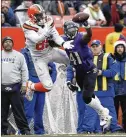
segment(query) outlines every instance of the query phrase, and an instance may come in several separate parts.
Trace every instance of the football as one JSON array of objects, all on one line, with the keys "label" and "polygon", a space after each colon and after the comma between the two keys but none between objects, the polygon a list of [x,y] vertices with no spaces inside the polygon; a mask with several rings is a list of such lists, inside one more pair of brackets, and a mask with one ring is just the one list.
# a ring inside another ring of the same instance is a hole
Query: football
[{"label": "football", "polygon": [[83,12],[78,12],[80,13],[75,14],[72,19],[72,21],[76,22],[77,23],[82,23],[88,19],[89,17],[89,15],[88,14]]}]

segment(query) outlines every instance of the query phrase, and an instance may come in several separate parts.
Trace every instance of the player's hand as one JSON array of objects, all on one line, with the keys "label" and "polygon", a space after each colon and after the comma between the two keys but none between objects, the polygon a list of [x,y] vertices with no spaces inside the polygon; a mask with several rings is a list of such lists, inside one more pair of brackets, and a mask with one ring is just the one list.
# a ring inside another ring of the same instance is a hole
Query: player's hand
[{"label": "player's hand", "polygon": [[51,26],[47,24],[45,24],[45,27],[47,30],[51,30],[52,26]]},{"label": "player's hand", "polygon": [[72,91],[75,92],[73,91],[78,91],[78,87],[70,82],[69,80],[67,83],[68,88]]},{"label": "player's hand", "polygon": [[88,21],[84,21],[86,22],[83,22],[83,24],[85,27],[86,28],[90,28],[90,24],[89,26]]},{"label": "player's hand", "polygon": [[51,26],[46,25],[44,28],[44,30],[46,37],[51,38],[49,37],[53,36],[53,34],[58,34],[55,28]]},{"label": "player's hand", "polygon": [[65,49],[71,49],[75,46],[72,44],[70,44],[74,41],[72,40],[68,41],[67,41],[63,43],[64,50]]},{"label": "player's hand", "polygon": [[45,26],[45,28],[44,28],[46,32],[46,33],[50,33],[51,29],[51,27]]},{"label": "player's hand", "polygon": [[84,21],[86,22],[83,22],[83,24],[85,27],[88,26],[88,21]]}]

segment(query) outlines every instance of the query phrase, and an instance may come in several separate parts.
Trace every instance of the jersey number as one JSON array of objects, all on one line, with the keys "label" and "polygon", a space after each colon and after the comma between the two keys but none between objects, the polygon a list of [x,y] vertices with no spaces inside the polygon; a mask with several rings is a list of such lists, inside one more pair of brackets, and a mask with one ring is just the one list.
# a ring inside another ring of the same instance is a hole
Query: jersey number
[{"label": "jersey number", "polygon": [[75,65],[82,64],[82,61],[79,54],[77,53],[79,52],[71,52],[70,55],[70,60],[74,66]]},{"label": "jersey number", "polygon": [[37,50],[42,50],[48,47],[48,40],[46,40],[42,41],[42,42],[37,44],[36,47]]}]

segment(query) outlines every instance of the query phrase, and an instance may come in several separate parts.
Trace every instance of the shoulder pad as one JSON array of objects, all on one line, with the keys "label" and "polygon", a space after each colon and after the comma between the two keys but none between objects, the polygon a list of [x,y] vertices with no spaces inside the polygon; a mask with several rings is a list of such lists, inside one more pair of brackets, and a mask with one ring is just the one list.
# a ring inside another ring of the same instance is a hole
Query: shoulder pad
[{"label": "shoulder pad", "polygon": [[23,28],[29,30],[33,30],[37,32],[38,32],[38,28],[31,22],[30,21],[26,21],[23,25]]}]

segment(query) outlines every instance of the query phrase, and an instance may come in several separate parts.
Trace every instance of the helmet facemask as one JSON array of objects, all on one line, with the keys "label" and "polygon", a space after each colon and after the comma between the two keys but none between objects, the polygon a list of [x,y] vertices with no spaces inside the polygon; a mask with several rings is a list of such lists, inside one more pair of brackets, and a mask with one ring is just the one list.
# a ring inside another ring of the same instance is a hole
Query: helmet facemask
[{"label": "helmet facemask", "polygon": [[78,27],[79,29],[78,25],[71,21],[67,21],[66,23],[65,21],[64,28],[64,32],[67,37],[72,40],[73,39],[75,38],[78,33]]},{"label": "helmet facemask", "polygon": [[34,15],[36,23],[38,24],[36,25],[42,26],[46,23],[47,19],[47,17],[45,13],[46,12],[42,13],[39,13]]},{"label": "helmet facemask", "polygon": [[78,32],[78,28],[76,27],[70,27],[72,28],[67,28],[65,31],[65,35],[70,39],[74,39],[76,36]]}]

